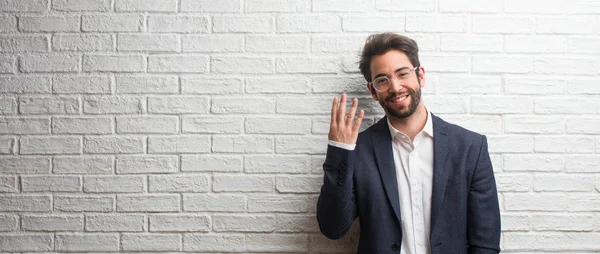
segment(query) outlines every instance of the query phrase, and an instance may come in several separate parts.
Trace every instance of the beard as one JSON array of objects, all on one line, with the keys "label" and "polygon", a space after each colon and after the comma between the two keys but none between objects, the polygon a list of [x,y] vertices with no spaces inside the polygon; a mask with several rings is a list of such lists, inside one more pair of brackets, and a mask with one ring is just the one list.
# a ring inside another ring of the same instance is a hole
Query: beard
[{"label": "beard", "polygon": [[411,88],[407,88],[407,92],[410,97],[410,102],[408,106],[403,106],[399,109],[392,108],[392,106],[387,102],[392,98],[396,97],[401,94],[395,92],[391,93],[387,98],[382,98],[378,100],[379,103],[384,109],[388,114],[398,119],[404,119],[412,115],[416,110],[421,98],[421,88],[420,85],[417,91]]}]

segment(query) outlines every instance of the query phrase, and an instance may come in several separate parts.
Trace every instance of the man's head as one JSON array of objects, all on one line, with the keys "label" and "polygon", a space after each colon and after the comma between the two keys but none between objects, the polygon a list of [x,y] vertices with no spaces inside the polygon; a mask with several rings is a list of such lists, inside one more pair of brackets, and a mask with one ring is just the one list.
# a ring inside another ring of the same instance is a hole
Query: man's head
[{"label": "man's head", "polygon": [[384,109],[387,115],[399,119],[403,119],[412,115],[421,103],[421,88],[424,84],[424,69],[420,65],[418,57],[418,47],[415,41],[407,37],[392,33],[383,33],[369,36],[364,46],[359,65],[361,72],[368,83],[368,88],[372,95],[373,99],[377,100]]}]

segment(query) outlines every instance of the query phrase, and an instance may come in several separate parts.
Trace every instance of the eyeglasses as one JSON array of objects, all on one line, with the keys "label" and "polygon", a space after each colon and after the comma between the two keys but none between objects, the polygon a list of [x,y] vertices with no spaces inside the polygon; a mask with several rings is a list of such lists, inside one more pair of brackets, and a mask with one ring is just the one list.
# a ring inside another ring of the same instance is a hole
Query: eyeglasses
[{"label": "eyeglasses", "polygon": [[[381,77],[376,78],[371,82],[370,83],[373,87],[376,90],[380,92],[387,90],[390,88],[392,81],[386,76],[379,76]],[[404,68],[396,72],[392,77],[397,79],[401,82],[406,82],[410,77],[411,72],[415,71],[415,70],[420,67],[418,66],[411,69],[409,68]]]}]

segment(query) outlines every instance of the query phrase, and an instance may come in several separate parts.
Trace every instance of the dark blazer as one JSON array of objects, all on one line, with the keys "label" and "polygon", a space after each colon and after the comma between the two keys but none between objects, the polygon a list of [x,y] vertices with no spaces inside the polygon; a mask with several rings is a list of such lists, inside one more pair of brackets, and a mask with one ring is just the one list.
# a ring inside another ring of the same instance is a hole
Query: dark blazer
[{"label": "dark blazer", "polygon": [[[393,157],[392,141],[386,117],[359,134],[355,150],[350,151],[332,146],[328,146],[326,159],[323,166],[325,174],[317,206],[317,218],[321,232],[330,239],[337,239],[343,236],[350,228],[354,219],[360,218],[360,238],[357,253],[399,253],[402,240],[401,222],[397,181]],[[456,125],[450,124],[432,114],[434,138],[434,168],[431,213],[430,239],[432,254],[499,253],[500,231],[500,217],[496,185],[491,162],[488,152],[486,137]]]}]

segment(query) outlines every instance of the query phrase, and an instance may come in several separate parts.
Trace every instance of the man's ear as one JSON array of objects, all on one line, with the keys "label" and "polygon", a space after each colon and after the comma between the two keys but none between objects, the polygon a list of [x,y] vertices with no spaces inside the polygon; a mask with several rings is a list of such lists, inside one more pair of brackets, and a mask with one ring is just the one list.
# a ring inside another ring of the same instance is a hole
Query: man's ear
[{"label": "man's ear", "polygon": [[376,92],[373,87],[372,83],[367,83],[367,87],[372,96],[372,97],[375,101],[379,101],[378,100]]},{"label": "man's ear", "polygon": [[425,69],[421,66],[419,67],[418,68],[418,74],[419,84],[422,89],[425,85]]}]

